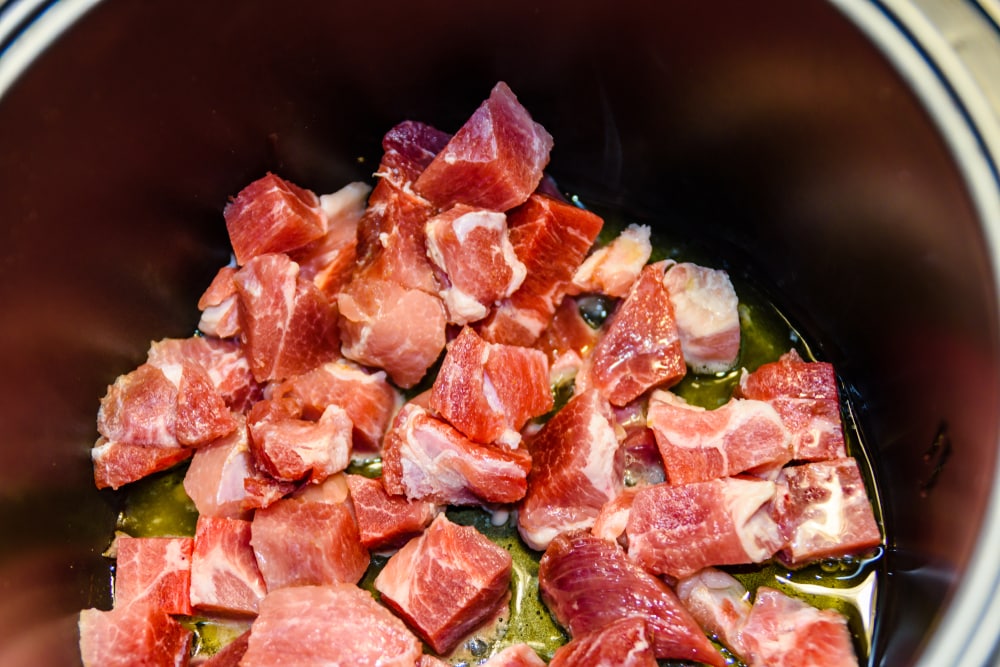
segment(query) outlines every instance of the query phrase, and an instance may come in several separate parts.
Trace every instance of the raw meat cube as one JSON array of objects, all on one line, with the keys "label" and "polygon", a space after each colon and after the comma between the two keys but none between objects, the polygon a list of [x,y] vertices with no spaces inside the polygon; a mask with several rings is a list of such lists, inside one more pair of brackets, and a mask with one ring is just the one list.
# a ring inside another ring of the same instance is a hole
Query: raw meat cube
[{"label": "raw meat cube", "polygon": [[110,441],[102,436],[96,442],[91,452],[96,488],[109,488],[116,489],[154,473],[169,469],[178,463],[192,457],[195,450],[187,447],[175,446],[170,447],[141,445]]},{"label": "raw meat cube", "polygon": [[196,450],[184,478],[183,484],[185,491],[194,504],[200,515],[234,518],[247,518],[247,493],[245,481],[255,474],[249,447],[245,418],[240,415],[237,428],[229,435]]},{"label": "raw meat cube", "polygon": [[607,626],[582,636],[573,638],[569,643],[557,649],[550,663],[549,667],[640,667],[657,667],[658,664],[654,653],[651,635],[646,620],[638,615],[615,620]]},{"label": "raw meat cube", "polygon": [[238,341],[201,336],[182,339],[166,339],[152,343],[146,361],[167,373],[173,364],[180,364],[186,361],[198,364],[205,370],[213,386],[230,409],[239,412],[245,412],[250,405],[262,397],[262,388],[254,379],[242,347]]},{"label": "raw meat cube", "polygon": [[141,603],[170,614],[187,615],[193,614],[189,593],[191,578],[191,562],[194,543],[190,537],[171,537],[137,538],[122,536],[117,539],[117,556],[115,586],[115,608]]},{"label": "raw meat cube", "polygon": [[418,536],[437,514],[439,507],[430,501],[410,500],[403,496],[389,495],[380,479],[371,479],[358,475],[345,475],[356,515],[361,543],[369,550],[391,549],[400,547],[414,537]]},{"label": "raw meat cube", "polygon": [[84,667],[185,667],[188,663],[193,633],[172,618],[163,610],[140,602],[106,611],[87,609],[81,611],[79,619],[80,651]]},{"label": "raw meat cube", "polygon": [[347,413],[338,405],[329,405],[315,421],[300,419],[301,405],[297,400],[287,399],[264,399],[252,407],[247,418],[251,451],[258,467],[277,480],[291,482],[305,479],[317,483],[346,468],[350,462],[351,440],[353,426]]},{"label": "raw meat cube", "polygon": [[730,575],[715,568],[706,568],[680,580],[675,588],[680,599],[705,631],[716,638],[738,655],[745,654],[741,633],[750,615],[752,606],[749,593],[739,581]]},{"label": "raw meat cube", "polygon": [[667,269],[664,278],[664,283],[669,293],[675,316],[685,361],[695,373],[718,373],[727,371],[737,363],[740,349],[740,326],[737,295],[727,273],[723,270],[707,268],[690,263],[679,263]]},{"label": "raw meat cube", "polygon": [[624,230],[609,244],[598,249],[585,259],[573,277],[573,291],[596,293],[614,297],[625,297],[651,256],[652,250],[649,226],[632,224]]},{"label": "raw meat cube", "polygon": [[191,582],[190,593],[192,606],[202,612],[241,616],[257,614],[259,603],[267,592],[251,543],[251,521],[218,517],[199,516],[197,523],[191,567]]},{"label": "raw meat cube", "polygon": [[240,334],[240,329],[236,288],[233,278],[238,268],[234,266],[225,266],[220,269],[208,287],[199,299],[197,306],[201,313],[197,329],[205,335],[220,338],[234,338]]}]

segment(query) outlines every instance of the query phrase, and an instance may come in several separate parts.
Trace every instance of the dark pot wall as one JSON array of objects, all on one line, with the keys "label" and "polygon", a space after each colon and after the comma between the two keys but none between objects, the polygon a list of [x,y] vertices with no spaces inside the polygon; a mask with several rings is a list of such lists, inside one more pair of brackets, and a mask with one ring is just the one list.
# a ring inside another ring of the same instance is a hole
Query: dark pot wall
[{"label": "dark pot wall", "polygon": [[[888,582],[876,646],[879,664],[910,665],[966,566],[993,483],[998,429],[997,297],[985,243],[959,171],[931,121],[901,79],[857,30],[825,3],[788,0],[767,3],[615,2],[401,3],[280,2],[208,3],[191,0],[101,3],[38,59],[0,100],[0,365],[9,381],[0,401],[0,664],[66,665],[75,662],[75,611],[102,599],[108,573],[101,558],[115,511],[113,496],[93,491],[88,458],[98,400],[114,377],[140,362],[151,339],[190,334],[196,321],[195,299],[227,255],[221,211],[227,197],[268,169],[321,192],[371,174],[383,130],[405,118],[421,119],[453,131],[499,79],[504,79],[557,140],[550,169],[563,186],[601,200],[655,214],[665,228],[707,240],[775,295],[821,346],[857,399],[861,427],[873,445],[889,523]],[[924,454],[936,439],[950,444],[950,456],[938,475]]]}]

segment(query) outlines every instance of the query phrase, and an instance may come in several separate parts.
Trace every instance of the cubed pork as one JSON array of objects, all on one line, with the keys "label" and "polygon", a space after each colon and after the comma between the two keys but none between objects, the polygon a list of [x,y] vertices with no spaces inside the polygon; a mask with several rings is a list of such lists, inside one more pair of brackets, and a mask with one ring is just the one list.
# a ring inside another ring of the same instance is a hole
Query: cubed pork
[{"label": "cubed pork", "polygon": [[80,612],[79,621],[80,650],[83,667],[184,667],[188,665],[193,632],[174,620],[166,611],[141,602],[105,611],[94,609],[86,609]]},{"label": "cubed pork", "polygon": [[252,616],[257,614],[260,601],[266,593],[266,586],[259,569],[251,542],[251,521],[221,517],[200,516],[197,521],[191,567],[191,579],[190,592],[192,606],[200,612],[233,616]]},{"label": "cubed pork", "polygon": [[301,405],[296,399],[266,399],[255,404],[250,410],[247,420],[251,449],[255,462],[260,468],[279,481],[291,482],[305,479],[317,483],[346,468],[350,461],[353,425],[345,410],[337,405],[328,405],[316,421],[301,419]]},{"label": "cubed pork", "polygon": [[745,651],[742,641],[742,632],[751,612],[752,604],[749,593],[740,581],[728,574],[715,568],[706,568],[682,579],[677,583],[676,591],[682,603],[698,622],[704,631],[718,640],[738,655],[744,655]]},{"label": "cubed pork", "polygon": [[605,627],[575,638],[556,651],[548,667],[657,667],[651,634],[646,620],[640,616],[632,616],[615,620]]},{"label": "cubed pork", "polygon": [[372,551],[398,548],[414,537],[418,536],[437,514],[439,506],[433,502],[420,500],[410,500],[404,496],[388,494],[381,479],[372,479],[354,474],[345,476],[349,488],[358,525],[361,543],[368,549]]},{"label": "cubed pork", "polygon": [[723,270],[709,268],[690,263],[681,263],[672,266],[665,272],[664,281],[673,307],[685,361],[695,373],[718,373],[727,371],[737,363],[740,350],[740,322],[738,310],[738,297],[727,273]]},{"label": "cubed pork", "polygon": [[196,450],[185,475],[183,483],[185,491],[194,504],[200,515],[234,518],[247,518],[247,493],[245,481],[254,474],[244,417],[238,416],[238,427],[230,434]]},{"label": "cubed pork", "polygon": [[596,250],[588,256],[577,270],[573,278],[573,291],[604,294],[613,297],[625,297],[651,256],[652,246],[650,239],[651,229],[646,225],[631,224],[608,244]]},{"label": "cubed pork", "polygon": [[190,594],[192,552],[194,543],[191,537],[151,537],[135,538],[123,535],[117,539],[117,555],[115,585],[115,608],[141,603],[170,614],[188,615],[192,613]]}]

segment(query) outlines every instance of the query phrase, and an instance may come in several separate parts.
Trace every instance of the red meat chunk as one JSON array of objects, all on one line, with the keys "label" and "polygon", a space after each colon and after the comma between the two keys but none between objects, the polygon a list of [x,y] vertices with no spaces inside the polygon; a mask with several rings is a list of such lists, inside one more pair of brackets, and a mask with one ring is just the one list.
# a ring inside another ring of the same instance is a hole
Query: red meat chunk
[{"label": "red meat chunk", "polygon": [[512,294],[522,283],[526,274],[526,267],[517,257],[508,236],[506,218],[503,213],[457,204],[451,208],[431,218],[426,225],[427,254],[438,271],[443,288],[440,293],[448,312],[449,322],[460,325],[479,320],[485,317],[494,303]]},{"label": "red meat chunk", "polygon": [[302,405],[302,416],[307,419],[318,419],[329,405],[337,405],[344,409],[353,424],[352,441],[352,458],[369,458],[380,453],[382,439],[392,417],[401,405],[401,393],[388,382],[385,372],[381,371],[372,373],[345,359],[328,362],[302,375],[295,376],[268,388],[272,399],[293,398]]},{"label": "red meat chunk", "polygon": [[527,643],[518,643],[508,646],[489,658],[483,665],[483,667],[545,667],[545,663]]},{"label": "red meat chunk", "polygon": [[418,121],[407,120],[400,123],[389,130],[382,139],[382,146],[384,153],[377,175],[401,187],[405,184],[412,184],[452,138],[450,134]]},{"label": "red meat chunk", "polygon": [[815,461],[841,458],[846,456],[836,377],[832,365],[825,362],[806,362],[793,350],[774,362],[760,366],[756,371],[743,375],[734,393],[738,396],[768,401],[776,408],[791,435],[795,459]]},{"label": "red meat chunk", "polygon": [[219,651],[200,664],[199,667],[239,667],[241,661],[248,647],[250,632],[248,631],[240,635],[229,643]]},{"label": "red meat chunk", "polygon": [[194,455],[194,449],[178,446],[166,447],[141,445],[110,441],[102,436],[97,441],[91,451],[91,456],[94,469],[94,476],[96,488],[109,488],[116,489],[154,473],[166,470]]},{"label": "red meat chunk", "polygon": [[675,316],[685,361],[697,373],[717,373],[727,371],[737,363],[740,349],[740,326],[737,295],[727,273],[722,270],[708,268],[689,263],[680,263],[669,268],[664,277],[664,283],[669,293]]},{"label": "red meat chunk", "polygon": [[625,405],[652,387],[660,386],[666,388],[681,380],[687,372],[670,297],[662,281],[664,267],[662,262],[645,267],[626,298],[620,303],[605,325],[605,330],[588,361],[588,375],[591,386],[596,387],[616,406]]},{"label": "red meat chunk", "polygon": [[776,411],[767,402],[744,399],[734,399],[713,410],[691,405],[671,392],[658,390],[650,397],[647,419],[661,454],[667,479],[672,485],[685,484],[729,476],[757,468],[779,468],[790,460],[792,455],[789,435]]},{"label": "red meat chunk", "polygon": [[317,197],[313,192],[299,187],[273,174],[268,174],[246,186],[225,208],[223,212],[232,247],[239,265],[243,266],[255,257],[268,253],[282,253],[302,246],[322,236],[326,231],[326,221]]},{"label": "red meat chunk", "polygon": [[743,657],[749,667],[857,667],[858,663],[845,617],[832,610],[821,610],[770,587],[759,587],[754,604],[742,633],[742,639],[745,649]]},{"label": "red meat chunk", "polygon": [[339,345],[336,311],[313,283],[300,277],[298,265],[283,254],[258,255],[246,264],[234,277],[238,292],[240,320],[244,338],[244,347],[250,367],[257,381],[280,380],[306,371],[337,356]]},{"label": "red meat chunk", "polygon": [[369,593],[352,584],[334,584],[323,586],[303,586],[272,591],[262,601],[259,615],[251,628],[247,651],[240,663],[241,667],[288,667],[296,665],[413,665],[421,655],[420,642],[405,625],[388,610],[376,602]]},{"label": "red meat chunk", "polygon": [[771,557],[784,544],[778,528],[770,513],[770,507],[775,495],[775,483],[755,479],[725,478],[679,486],[663,484],[641,488],[634,498],[627,526],[629,557],[652,572],[682,578],[710,565],[759,563]]},{"label": "red meat chunk", "polygon": [[751,612],[752,605],[749,593],[739,581],[730,575],[715,568],[706,568],[680,580],[675,589],[681,601],[707,633],[716,637],[726,646],[738,655],[744,655],[745,651],[742,641],[742,632]]},{"label": "red meat chunk", "polygon": [[486,443],[499,442],[515,447],[521,438],[519,431],[529,419],[543,414],[554,406],[548,380],[548,365],[543,353],[529,348],[487,343],[467,326],[447,347],[447,352],[431,390],[430,407],[475,442]]},{"label": "red meat chunk", "polygon": [[649,628],[654,652],[658,659],[678,658],[720,667],[725,664],[721,655],[707,639],[693,618],[684,608],[673,591],[661,580],[635,564],[616,543],[597,538],[584,530],[562,534],[553,540],[540,561],[538,575],[541,595],[556,619],[575,638],[601,631],[612,623],[625,618],[636,617],[644,619]]},{"label": "red meat chunk", "polygon": [[649,226],[631,224],[609,244],[598,249],[585,259],[573,277],[573,291],[596,293],[614,297],[625,297],[652,254]]},{"label": "red meat chunk", "polygon": [[199,299],[197,306],[201,313],[197,330],[206,335],[222,339],[238,337],[241,332],[238,311],[238,302],[235,284],[232,279],[238,269],[233,266],[226,266],[220,269],[209,286]]},{"label": "red meat chunk", "polygon": [[200,515],[234,518],[247,518],[247,494],[245,481],[255,474],[248,442],[245,418],[240,417],[239,424],[233,433],[199,449],[195,452],[184,478],[183,485],[186,493],[195,505]]},{"label": "red meat chunk", "polygon": [[355,519],[347,503],[292,497],[279,500],[265,508],[257,510],[253,519],[251,543],[269,593],[287,586],[318,585],[344,582],[354,584],[360,580],[369,564],[369,554],[361,543]]},{"label": "red meat chunk", "polygon": [[834,460],[809,463],[784,469],[775,507],[779,525],[788,543],[779,555],[788,563],[799,564],[814,560],[863,552],[881,543],[881,534],[856,461],[852,457]]},{"label": "red meat chunk", "polygon": [[202,612],[241,616],[257,615],[259,603],[266,593],[266,587],[250,543],[251,535],[251,521],[216,517],[200,516],[197,522],[192,561],[190,594],[193,607]]},{"label": "red meat chunk", "polygon": [[250,436],[250,447],[258,467],[277,480],[291,482],[308,478],[311,483],[319,482],[331,475],[345,469],[350,462],[352,423],[346,412],[337,405],[329,405],[315,421],[301,419],[301,405],[293,399],[267,399],[259,402],[250,410],[247,420]]},{"label": "red meat chunk", "polygon": [[103,611],[89,608],[81,611],[79,619],[80,651],[84,667],[183,667],[187,665],[193,633],[172,618],[167,612],[150,605],[140,603]]},{"label": "red meat chunk", "polygon": [[542,550],[562,531],[592,527],[601,508],[621,493],[623,488],[624,453],[620,447],[609,405],[595,390],[573,397],[562,410],[549,420],[529,443],[533,465],[528,480],[528,490],[518,512],[518,530],[527,544],[534,549]]},{"label": "red meat chunk", "polygon": [[380,479],[371,479],[358,475],[345,475],[356,515],[361,543],[369,550],[376,550],[398,548],[421,533],[438,512],[438,505],[428,501],[412,501],[403,496],[389,495]]},{"label": "red meat chunk", "polygon": [[630,511],[638,487],[626,487],[617,497],[608,501],[601,507],[591,529],[592,534],[603,539],[614,542],[618,542],[625,546],[626,542],[624,538]]},{"label": "red meat chunk", "polygon": [[456,525],[440,514],[422,535],[412,540],[390,558],[374,582],[382,600],[403,617],[412,628],[437,652],[443,654],[452,650],[460,640],[494,614],[507,595],[512,571],[512,556],[504,549],[494,544],[473,527]]},{"label": "red meat chunk", "polygon": [[189,592],[191,579],[191,565],[193,542],[192,538],[137,538],[122,536],[117,539],[117,559],[115,585],[115,608],[124,607],[135,604],[144,604],[169,614],[190,615],[192,610]]},{"label": "red meat chunk", "polygon": [[528,472],[531,467],[531,455],[523,448],[512,449],[503,445],[485,445],[473,442],[452,426],[412,402],[400,411],[386,436],[383,449],[383,483],[389,493],[443,504],[468,505],[515,502],[525,495]]},{"label": "red meat chunk", "polygon": [[340,324],[344,356],[361,364],[382,368],[397,386],[408,388],[417,384],[440,355],[445,345],[446,316],[443,304],[438,297],[417,289],[409,289],[364,271],[357,275],[339,296]]},{"label": "red meat chunk", "polygon": [[557,649],[548,667],[603,667],[611,665],[618,667],[657,667],[651,635],[646,620],[638,616],[633,616],[615,620],[607,626],[580,637],[574,637],[569,643]]},{"label": "red meat chunk", "polygon": [[442,210],[459,202],[502,212],[523,203],[539,184],[553,144],[552,138],[542,126],[534,122],[507,85],[501,81],[494,87],[489,96],[420,175],[414,185],[415,189]]},{"label": "red meat chunk", "polygon": [[518,258],[525,266],[527,271],[523,284],[509,297],[501,301],[486,319],[477,326],[479,333],[490,342],[520,345],[532,345],[549,323],[563,297],[569,289],[574,274],[602,228],[603,220],[593,213],[543,195],[534,194],[522,205],[507,214],[511,242]]},{"label": "red meat chunk", "polygon": [[192,362],[199,365],[207,374],[212,385],[230,409],[239,412],[245,412],[250,405],[262,397],[262,389],[254,378],[243,350],[238,341],[199,336],[182,339],[165,339],[151,344],[146,362],[166,372],[174,365]]}]

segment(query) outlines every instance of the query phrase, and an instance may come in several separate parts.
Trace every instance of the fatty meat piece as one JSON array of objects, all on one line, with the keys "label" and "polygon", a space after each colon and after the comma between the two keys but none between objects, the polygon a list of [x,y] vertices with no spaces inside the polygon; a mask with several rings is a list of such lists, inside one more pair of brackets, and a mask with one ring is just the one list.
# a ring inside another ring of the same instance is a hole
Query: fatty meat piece
[{"label": "fatty meat piece", "polygon": [[501,301],[477,327],[481,336],[489,342],[528,346],[533,344],[548,325],[563,297],[569,290],[572,277],[603,227],[603,220],[593,213],[544,195],[532,194],[524,204],[508,212],[507,219],[511,243],[519,260],[525,265],[527,271],[523,284],[509,297]]},{"label": "fatty meat piece", "polygon": [[597,538],[584,530],[561,534],[553,540],[540,561],[538,576],[542,598],[558,622],[575,638],[598,632],[612,623],[625,618],[636,617],[644,619],[648,625],[655,655],[659,659],[676,658],[721,667],[725,664],[722,656],[707,639],[692,616],[682,605],[673,591],[661,580],[635,564],[616,543]]},{"label": "fatty meat piece", "polygon": [[494,544],[473,527],[456,525],[443,515],[438,515],[422,535],[412,540],[391,557],[374,581],[374,585],[381,595],[381,600],[394,610],[439,654],[449,653],[460,640],[494,614],[507,597],[512,571],[512,556],[504,549]]},{"label": "fatty meat piece", "polygon": [[165,339],[152,343],[147,355],[147,363],[166,372],[174,365],[192,362],[204,369],[212,385],[230,409],[237,412],[244,412],[262,396],[262,388],[255,380],[242,347],[237,340],[226,340],[205,336],[195,336],[181,339]]},{"label": "fatty meat piece", "polygon": [[239,667],[241,661],[248,647],[250,632],[248,630],[227,644],[220,650],[203,662],[199,663],[198,667]]},{"label": "fatty meat piece", "polygon": [[317,196],[312,192],[283,179],[276,175],[269,173],[248,185],[224,208],[223,213],[233,250],[238,264],[244,266],[255,257],[269,253],[283,253],[300,247],[321,237],[326,231],[326,221]]},{"label": "fatty meat piece", "polygon": [[421,174],[414,184],[414,189],[441,209],[447,209],[458,202],[498,211],[506,211],[524,202],[540,183],[553,143],[551,135],[539,124],[533,121],[506,83],[500,82],[492,89],[489,98],[485,100]]},{"label": "fatty meat piece", "polygon": [[858,663],[845,617],[833,610],[821,610],[772,588],[764,586],[757,589],[754,604],[741,634],[745,652],[742,656],[749,667],[857,667]]},{"label": "fatty meat piece", "polygon": [[247,436],[245,417],[239,415],[237,428],[230,434],[196,450],[183,480],[184,490],[202,516],[237,518],[245,518],[248,514],[246,505],[247,495],[245,480],[253,474],[253,466]]},{"label": "fatty meat piece", "polygon": [[593,535],[600,538],[627,546],[626,529],[631,508],[635,495],[638,491],[638,487],[626,487],[618,496],[606,502],[600,509],[591,529]]},{"label": "fatty meat piece", "polygon": [[786,563],[796,565],[828,557],[835,557],[863,552],[881,544],[881,534],[856,461],[852,458],[815,462],[785,468],[779,481],[775,512],[781,530],[788,542],[779,555]]},{"label": "fatty meat piece", "polygon": [[770,481],[729,477],[677,486],[662,484],[640,488],[634,498],[627,526],[629,558],[655,574],[664,574],[677,578],[688,576],[707,566],[758,563],[770,558],[784,543],[778,527],[770,512],[775,495],[775,484]]},{"label": "fatty meat piece", "polygon": [[313,667],[317,665],[400,667],[413,667],[421,654],[420,642],[405,625],[388,610],[376,602],[368,592],[352,584],[335,584],[323,586],[305,586],[272,591],[262,601],[259,615],[251,627],[247,650],[240,667]]},{"label": "fatty meat piece", "polygon": [[446,319],[444,306],[439,297],[417,289],[408,289],[397,283],[379,278],[367,271],[361,271],[338,297],[343,356],[363,365],[382,368],[395,384],[403,388],[410,388],[418,383],[438,358],[445,346]]},{"label": "fatty meat piece", "polygon": [[191,537],[151,537],[137,538],[122,535],[117,541],[117,557],[114,606],[118,608],[136,604],[143,604],[169,614],[192,615],[192,609],[189,592],[191,579],[191,562],[194,543]]},{"label": "fatty meat piece", "polygon": [[259,382],[282,379],[305,372],[322,363],[338,356],[339,342],[336,310],[312,282],[301,277],[298,265],[285,255],[273,253],[254,257],[234,275],[238,294],[240,319],[245,352],[255,379]]},{"label": "fatty meat piece", "polygon": [[193,633],[172,618],[167,612],[149,605],[139,603],[104,611],[93,609],[81,610],[79,618],[80,653],[84,667],[184,667],[188,665]]},{"label": "fatty meat piece", "polygon": [[469,505],[516,502],[524,496],[527,486],[527,476],[532,464],[530,453],[523,447],[514,449],[501,445],[485,445],[474,442],[452,426],[413,402],[403,407],[386,436],[383,447],[383,482],[389,494],[402,495],[414,500],[427,500],[442,504]]},{"label": "fatty meat piece", "polygon": [[95,484],[98,489],[108,488],[117,489],[129,483],[136,481],[154,473],[166,470],[181,462],[190,458],[196,452],[192,448],[177,446],[150,446],[110,441],[102,436],[96,442],[91,451]]},{"label": "fatty meat piece", "polygon": [[381,143],[384,153],[376,176],[389,181],[399,187],[411,187],[413,183],[451,139],[451,135],[419,121],[406,120],[391,128],[384,136]]},{"label": "fatty meat piece", "polygon": [[528,443],[532,456],[532,468],[528,478],[527,492],[518,512],[518,530],[525,542],[533,549],[542,550],[561,532],[592,527],[602,507],[621,494],[624,487],[624,457],[609,404],[594,390],[572,398],[563,409],[556,413]]},{"label": "fatty meat piece", "polygon": [[748,591],[738,580],[723,571],[713,568],[706,568],[678,581],[676,588],[677,594],[683,604],[691,613],[706,633],[713,636],[739,656],[746,652],[742,642],[742,631],[751,613],[752,605]]},{"label": "fatty meat piece", "polygon": [[508,236],[506,217],[503,213],[458,204],[432,218],[425,224],[427,255],[438,271],[442,288],[439,293],[447,309],[450,323],[461,325],[484,318],[493,304],[510,295],[522,284],[526,274],[526,267],[517,257]]},{"label": "fatty meat piece", "polygon": [[230,616],[255,616],[258,611],[259,603],[267,591],[251,543],[251,521],[216,517],[200,516],[197,521],[191,567],[191,579],[190,594],[192,606],[200,612]]},{"label": "fatty meat piece", "polygon": [[256,465],[278,481],[292,482],[307,479],[314,484],[346,468],[350,461],[353,425],[345,410],[337,405],[329,405],[315,421],[301,419],[301,405],[293,399],[265,399],[254,405],[247,417],[250,446]]},{"label": "fatty meat piece", "polygon": [[653,650],[652,639],[646,620],[638,616],[633,616],[615,620],[606,627],[580,637],[574,637],[570,642],[556,650],[549,667],[657,667],[658,664]]},{"label": "fatty meat piece", "polygon": [[675,315],[685,361],[695,373],[707,374],[724,372],[734,367],[739,357],[740,345],[740,323],[738,309],[738,298],[728,275],[724,270],[707,268],[691,263],[679,263],[668,268],[664,276],[664,283],[669,293]]},{"label": "fatty meat piece", "polygon": [[483,664],[483,667],[545,667],[545,663],[527,643],[518,643],[508,646],[492,656]]},{"label": "fatty meat piece", "polygon": [[573,290],[579,292],[597,293],[613,297],[625,297],[652,254],[649,226],[643,225],[631,224],[607,245],[596,250],[585,259],[574,275],[573,280]]},{"label": "fatty meat piece", "polygon": [[736,396],[769,401],[778,412],[791,433],[795,459],[814,461],[843,458],[846,454],[836,377],[832,365],[826,362],[806,362],[793,350],[783,355],[778,361],[762,365],[752,373],[744,372],[734,392]]},{"label": "fatty meat piece", "polygon": [[669,295],[662,282],[664,262],[645,266],[624,301],[620,302],[604,326],[604,332],[589,358],[586,371],[591,386],[596,387],[613,405],[620,406],[627,404],[655,386],[667,388],[680,381],[686,373],[679,333]]},{"label": "fatty meat piece", "polygon": [[361,543],[355,518],[347,502],[327,502],[323,500],[289,497],[277,501],[265,508],[258,509],[253,517],[251,544],[268,591],[272,592],[285,587],[342,583],[356,584],[362,577],[369,564],[369,554]]},{"label": "fatty meat piece", "polygon": [[390,384],[384,371],[369,372],[347,359],[339,359],[321,365],[305,374],[294,376],[278,384],[269,386],[268,394],[272,399],[293,398],[302,405],[302,416],[307,419],[317,419],[329,405],[336,405],[344,409],[353,426],[351,459],[366,459],[380,454],[381,442],[394,414],[402,404],[402,395]]},{"label": "fatty meat piece", "polygon": [[222,339],[236,337],[241,333],[238,311],[238,303],[235,284],[232,279],[238,268],[234,266],[225,266],[220,269],[208,287],[198,300],[197,306],[201,313],[197,329],[205,335]]},{"label": "fatty meat piece", "polygon": [[679,485],[725,477],[758,468],[779,468],[792,458],[790,436],[777,412],[766,402],[747,399],[732,399],[722,406],[711,410],[689,404],[680,397],[668,391],[657,390],[650,396],[647,420],[652,430],[662,458],[667,479],[671,484]]},{"label": "fatty meat piece", "polygon": [[543,354],[534,349],[517,346],[487,343],[471,328],[465,327],[453,341],[448,344],[445,356],[432,388],[429,403],[431,408],[472,440],[485,444],[497,442],[515,448],[521,439],[519,432],[528,420],[541,415],[552,409],[553,401],[549,384],[548,364]]},{"label": "fatty meat piece", "polygon": [[436,504],[428,501],[410,500],[403,496],[388,494],[381,479],[372,479],[359,475],[350,474],[345,476],[354,508],[359,530],[360,542],[371,551],[398,548],[421,533],[437,514],[439,509]]},{"label": "fatty meat piece", "polygon": [[365,209],[368,195],[372,187],[363,182],[352,182],[333,193],[320,196],[319,200],[326,222],[326,232],[320,237],[304,246],[289,252],[289,257],[300,266],[300,275],[314,284],[332,303],[336,301],[336,296],[350,278],[356,262],[357,248],[357,228]]}]

